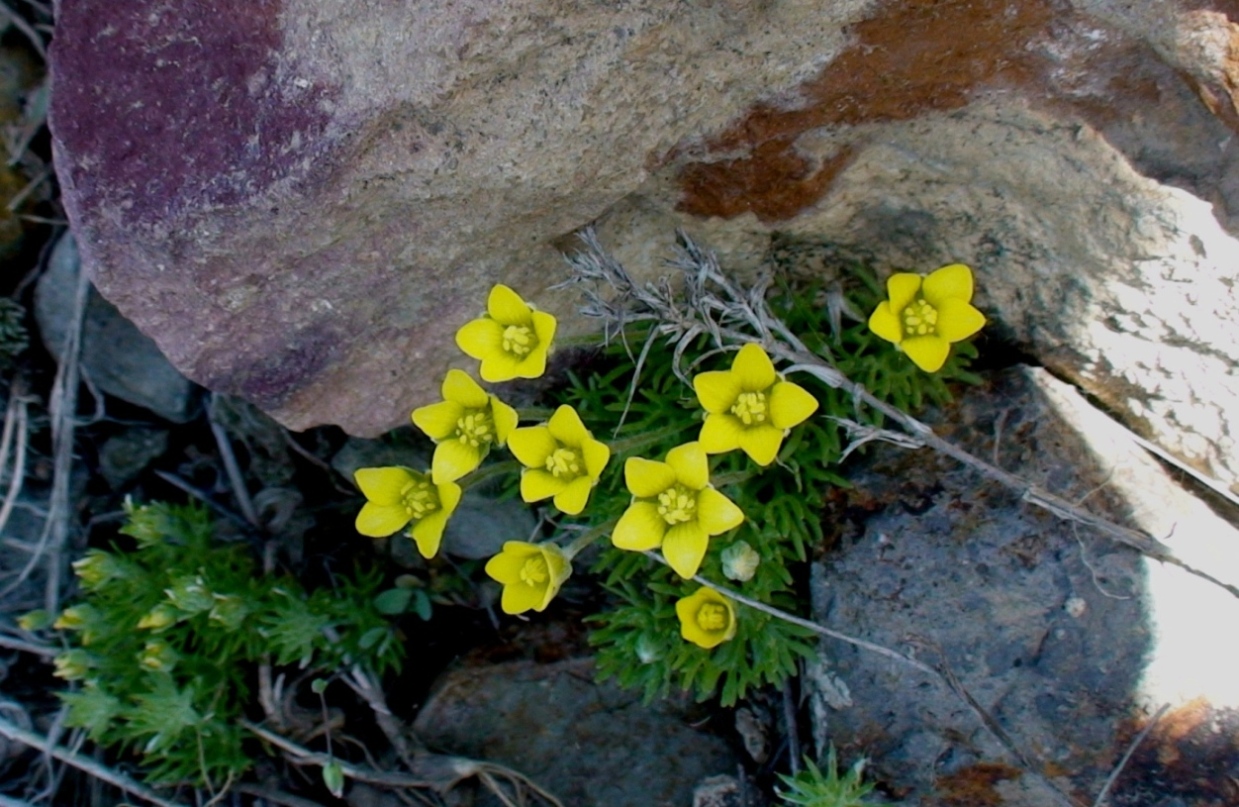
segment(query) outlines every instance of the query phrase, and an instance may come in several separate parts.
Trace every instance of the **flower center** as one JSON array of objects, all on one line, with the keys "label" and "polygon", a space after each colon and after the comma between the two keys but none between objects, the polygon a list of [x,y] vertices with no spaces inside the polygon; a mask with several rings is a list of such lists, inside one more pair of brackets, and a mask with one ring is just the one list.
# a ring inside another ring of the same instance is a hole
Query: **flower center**
[{"label": "flower center", "polygon": [[476,410],[466,410],[465,414],[459,418],[456,424],[457,437],[461,442],[476,448],[486,446],[493,442],[495,435],[492,417],[487,410],[478,409]]},{"label": "flower center", "polygon": [[737,398],[730,411],[734,415],[741,420],[744,425],[749,426],[766,422],[768,410],[767,397],[764,392],[742,392]]},{"label": "flower center", "polygon": [[546,461],[545,466],[547,471],[557,478],[566,477],[572,478],[580,475],[582,469],[579,456],[575,450],[565,447],[561,447],[552,452]]},{"label": "flower center", "polygon": [[705,603],[698,610],[696,616],[697,625],[704,631],[717,632],[726,629],[728,622],[728,612],[724,605],[717,603]]},{"label": "flower center", "polygon": [[543,556],[537,555],[527,559],[522,566],[519,575],[522,583],[532,586],[539,586],[545,584],[549,578],[549,572],[547,562]]},{"label": "flower center", "polygon": [[408,516],[413,520],[418,520],[439,509],[440,504],[437,489],[433,487],[429,480],[422,479],[410,482],[401,490],[401,501]]},{"label": "flower center", "polygon": [[901,316],[905,338],[935,334],[938,315],[937,310],[923,298],[917,298],[907,305],[904,309]]},{"label": "flower center", "polygon": [[502,337],[502,350],[517,357],[523,357],[530,353],[536,344],[537,340],[535,335],[530,327],[521,325],[512,325],[505,327]]},{"label": "flower center", "polygon": [[696,493],[680,484],[676,484],[658,495],[658,512],[668,525],[674,525],[696,519]]}]

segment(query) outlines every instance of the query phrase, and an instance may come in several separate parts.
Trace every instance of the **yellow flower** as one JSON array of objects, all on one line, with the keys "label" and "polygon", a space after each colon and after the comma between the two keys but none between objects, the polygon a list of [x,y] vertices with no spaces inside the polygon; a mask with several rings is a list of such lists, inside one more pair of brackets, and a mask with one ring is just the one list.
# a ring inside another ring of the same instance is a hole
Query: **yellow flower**
[{"label": "yellow flower", "polygon": [[763,466],[773,462],[788,431],[808,418],[818,407],[818,401],[802,387],[784,380],[776,371],[767,353],[758,345],[749,342],[736,354],[731,370],[699,373],[694,379],[693,384],[699,400],[707,414],[699,439],[708,455],[741,449],[755,462]]},{"label": "yellow flower", "polygon": [[978,332],[987,323],[984,315],[970,304],[973,293],[973,277],[971,269],[963,264],[951,264],[936,270],[927,277],[909,273],[896,273],[887,280],[889,300],[880,303],[869,319],[869,329],[881,338],[894,343],[922,370],[933,373],[941,369],[948,356],[951,343],[961,341]]},{"label": "yellow flower", "polygon": [[140,618],[136,628],[143,630],[151,630],[157,632],[177,623],[180,616],[176,610],[168,605],[160,603],[149,612]]},{"label": "yellow flower", "polygon": [[154,672],[168,672],[176,666],[179,655],[172,647],[162,640],[146,641],[143,651],[138,656],[139,665],[144,669]]},{"label": "yellow flower", "polygon": [[550,314],[538,311],[524,301],[510,288],[500,284],[491,289],[487,305],[487,315],[465,324],[456,334],[456,341],[461,350],[470,356],[481,361],[480,374],[483,380],[494,383],[519,378],[538,378],[545,370],[547,354],[556,330],[556,319]]},{"label": "yellow flower", "polygon": [[95,660],[88,652],[78,649],[73,649],[59,654],[53,659],[54,669],[53,675],[67,681],[72,681],[84,679],[89,675],[91,670],[95,665]]},{"label": "yellow flower", "polygon": [[491,558],[484,569],[490,577],[503,585],[501,608],[505,613],[515,615],[531,609],[540,612],[546,608],[564,582],[571,575],[571,566],[568,559],[558,547],[552,544],[535,544],[517,541],[507,541],[503,546],[501,553]]},{"label": "yellow flower", "polygon": [[710,649],[734,637],[736,630],[736,618],[734,605],[731,600],[713,589],[706,587],[702,587],[688,597],[679,599],[676,603],[676,612],[681,624],[681,634],[684,639],[706,649]]},{"label": "yellow flower", "polygon": [[386,537],[412,523],[408,534],[416,543],[420,553],[427,558],[433,557],[438,550],[447,521],[459,503],[462,489],[454,483],[434,484],[428,475],[401,467],[360,468],[354,473],[356,483],[368,500],[356,518],[356,528],[359,533],[371,537]]},{"label": "yellow flower", "polygon": [[576,515],[582,511],[610,456],[610,447],[592,437],[573,408],[564,404],[559,407],[545,425],[514,430],[508,438],[508,448],[525,467],[521,477],[521,495],[525,503],[539,501],[553,496],[555,506],[565,514]]},{"label": "yellow flower", "polygon": [[412,411],[412,421],[437,444],[432,461],[432,481],[436,484],[454,482],[478,467],[493,445],[503,446],[518,423],[517,412],[492,394],[488,394],[465,372],[453,368],[446,374],[442,386],[443,401]]},{"label": "yellow flower", "polygon": [[632,457],[625,464],[625,482],[634,499],[613,530],[612,541],[617,548],[635,551],[646,551],[661,547],[668,564],[682,577],[689,578],[696,574],[707,550],[709,537],[728,531],[744,522],[744,514],[730,499],[710,486],[707,456],[700,443],[692,442],[670,449],[664,463]]}]

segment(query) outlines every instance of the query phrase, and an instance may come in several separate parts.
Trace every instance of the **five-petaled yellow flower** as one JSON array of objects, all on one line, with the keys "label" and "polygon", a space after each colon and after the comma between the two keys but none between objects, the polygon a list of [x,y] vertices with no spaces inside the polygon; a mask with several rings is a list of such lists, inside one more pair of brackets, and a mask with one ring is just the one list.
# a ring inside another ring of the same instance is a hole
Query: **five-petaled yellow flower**
[{"label": "five-petaled yellow flower", "polygon": [[681,634],[684,639],[706,649],[710,649],[734,637],[736,630],[736,617],[734,605],[730,599],[708,587],[702,587],[688,597],[679,599],[676,603],[676,612],[681,624]]},{"label": "five-petaled yellow flower", "polygon": [[481,361],[480,374],[483,380],[493,383],[519,378],[537,378],[544,373],[549,349],[556,330],[556,319],[548,313],[537,311],[509,287],[499,284],[492,289],[488,297],[487,315],[467,323],[457,331],[456,341],[461,350],[470,356]]},{"label": "five-petaled yellow flower", "polygon": [[765,350],[757,344],[748,343],[738,352],[729,371],[702,372],[694,378],[693,385],[702,406],[708,413],[698,438],[708,455],[742,449],[754,462],[764,466],[773,462],[788,431],[808,418],[818,407],[818,401],[802,387],[785,380],[778,374]]},{"label": "five-petaled yellow flower", "polygon": [[889,300],[880,303],[869,319],[869,329],[883,339],[893,342],[921,369],[927,372],[937,372],[948,358],[951,343],[961,341],[978,332],[987,323],[984,315],[971,305],[973,290],[973,276],[970,268],[963,264],[951,264],[936,270],[927,277],[909,273],[896,273],[887,280]]},{"label": "five-petaled yellow flower", "polygon": [[583,511],[590,495],[610,457],[610,447],[592,437],[573,407],[565,405],[559,407],[545,425],[515,429],[508,438],[508,448],[525,467],[521,477],[521,495],[525,503],[539,501],[553,496],[555,506],[565,514],[576,515]]},{"label": "five-petaled yellow flower", "polygon": [[359,468],[354,475],[357,485],[368,500],[356,518],[356,530],[363,535],[377,538],[389,536],[412,522],[408,535],[415,541],[422,557],[431,558],[437,553],[447,521],[459,503],[462,492],[460,486],[450,482],[435,485],[428,474],[401,467]]},{"label": "five-petaled yellow flower", "polygon": [[571,574],[571,566],[568,559],[555,544],[535,544],[517,541],[509,541],[504,543],[501,553],[491,558],[484,569],[490,577],[503,585],[501,608],[505,613],[515,615],[531,609],[540,612],[546,608],[564,582]]},{"label": "five-petaled yellow flower", "polygon": [[660,547],[669,565],[680,577],[691,578],[698,570],[708,547],[709,537],[726,532],[744,522],[744,514],[730,499],[710,486],[707,456],[700,442],[692,442],[670,449],[664,463],[635,457],[627,460],[624,468],[626,484],[634,499],[616,525],[611,540],[618,549],[645,551]]},{"label": "five-petaled yellow flower", "polygon": [[503,446],[518,423],[517,411],[494,395],[488,393],[462,370],[452,369],[446,374],[442,386],[443,401],[416,409],[412,413],[412,422],[437,443],[432,462],[432,479],[435,484],[454,482],[477,468],[493,445]]}]

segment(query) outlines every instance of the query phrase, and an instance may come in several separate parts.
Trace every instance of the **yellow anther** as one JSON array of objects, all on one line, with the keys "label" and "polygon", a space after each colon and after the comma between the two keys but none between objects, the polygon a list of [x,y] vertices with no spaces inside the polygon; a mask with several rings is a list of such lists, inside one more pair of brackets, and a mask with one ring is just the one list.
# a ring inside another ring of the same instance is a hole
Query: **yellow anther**
[{"label": "yellow anther", "polygon": [[537,586],[546,583],[549,577],[549,573],[547,563],[544,557],[538,555],[528,558],[523,564],[519,573],[520,581],[528,585]]},{"label": "yellow anther", "polygon": [[696,506],[696,494],[681,485],[677,484],[658,495],[658,511],[668,525],[673,525],[686,522],[696,518],[695,510]]},{"label": "yellow anther", "polygon": [[705,603],[699,609],[696,616],[697,625],[704,631],[716,632],[726,629],[728,622],[728,612],[724,605],[717,603]]},{"label": "yellow anther", "polygon": [[532,351],[536,344],[536,337],[530,327],[521,325],[511,325],[504,328],[502,339],[502,350],[517,357],[524,357]]},{"label": "yellow anther", "polygon": [[570,478],[578,476],[582,473],[582,468],[580,458],[577,452],[571,448],[561,447],[551,453],[546,460],[545,469],[557,478]]},{"label": "yellow anther", "polygon": [[736,401],[729,411],[742,421],[744,425],[748,426],[766,421],[768,408],[766,394],[762,392],[745,392],[738,395]]},{"label": "yellow anther", "polygon": [[462,442],[474,447],[480,447],[488,445],[493,442],[495,434],[491,415],[485,410],[469,410],[457,421],[456,428],[457,437]]},{"label": "yellow anther", "polygon": [[402,489],[401,498],[407,515],[413,520],[420,519],[440,508],[440,504],[437,490],[433,487],[429,481],[424,479],[410,482]]},{"label": "yellow anther", "polygon": [[902,313],[902,322],[905,337],[922,336],[935,334],[938,317],[938,312],[932,305],[922,298],[917,298],[908,304]]}]

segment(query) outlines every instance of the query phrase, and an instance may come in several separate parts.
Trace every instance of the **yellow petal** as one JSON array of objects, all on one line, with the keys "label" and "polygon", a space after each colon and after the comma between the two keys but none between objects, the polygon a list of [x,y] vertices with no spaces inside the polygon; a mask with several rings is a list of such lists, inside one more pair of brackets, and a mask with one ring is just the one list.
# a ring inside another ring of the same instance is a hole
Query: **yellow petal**
[{"label": "yellow petal", "polygon": [[487,309],[490,316],[501,325],[531,325],[532,313],[530,308],[515,291],[504,285],[498,284],[492,288],[488,298]]},{"label": "yellow petal", "polygon": [[437,554],[447,522],[449,514],[442,510],[434,512],[419,520],[414,524],[410,532],[410,536],[416,543],[419,553],[425,558],[432,558]]},{"label": "yellow petal", "polygon": [[473,358],[480,360],[497,353],[502,353],[502,344],[503,326],[494,320],[487,318],[480,318],[468,322],[457,331],[455,339],[458,346],[462,351]]},{"label": "yellow petal", "polygon": [[677,481],[691,489],[699,490],[705,487],[709,481],[709,470],[705,447],[699,442],[694,441],[677,446],[668,451],[665,462],[676,472]]},{"label": "yellow petal", "polygon": [[739,382],[735,375],[729,371],[701,372],[693,378],[694,389],[701,405],[708,413],[720,413],[725,412],[733,406],[741,390]]},{"label": "yellow petal", "polygon": [[414,409],[411,415],[412,422],[429,437],[433,440],[438,441],[451,437],[455,433],[458,422],[466,410],[460,403],[449,400]]},{"label": "yellow petal", "polygon": [[410,470],[402,467],[381,467],[379,468],[362,468],[355,471],[354,478],[360,490],[370,502],[380,505],[392,505],[401,501],[403,490],[409,483],[415,481],[415,477]]},{"label": "yellow petal", "polygon": [[456,481],[477,468],[482,460],[482,453],[478,448],[457,439],[450,439],[439,443],[435,449],[432,461],[432,482],[437,485]]},{"label": "yellow petal", "polygon": [[611,539],[614,546],[620,549],[632,551],[645,551],[657,548],[662,542],[667,529],[667,523],[658,512],[657,505],[651,502],[638,501],[631,504],[618,521],[612,533]]},{"label": "yellow petal", "polygon": [[705,531],[697,521],[689,521],[670,527],[663,539],[662,552],[672,569],[683,578],[690,578],[697,573],[708,546],[708,537]]},{"label": "yellow petal", "polygon": [[753,392],[766,390],[778,379],[773,364],[765,350],[760,346],[754,343],[747,343],[739,352],[733,361],[732,372],[743,391]]},{"label": "yellow petal", "polygon": [[597,481],[609,460],[611,453],[610,448],[605,444],[591,438],[583,442],[581,448],[584,458],[587,475],[594,481]]},{"label": "yellow petal", "polygon": [[956,263],[942,267],[930,274],[924,281],[922,293],[926,301],[939,310],[946,299],[957,299],[967,303],[971,301],[973,293],[973,275],[971,269],[963,264]]},{"label": "yellow petal", "polygon": [[532,379],[541,377],[545,373],[548,354],[548,346],[544,344],[535,345],[530,353],[518,361],[511,377]]},{"label": "yellow petal", "polygon": [[496,395],[490,395],[489,399],[491,403],[493,420],[496,436],[496,443],[501,447],[505,446],[510,436],[519,423],[519,416],[515,409],[502,401]]},{"label": "yellow petal", "polygon": [[479,367],[479,375],[489,383],[497,383],[523,377],[531,377],[522,373],[525,366],[525,361],[499,349],[481,357],[481,363]]},{"label": "yellow petal", "polygon": [[506,541],[500,553],[492,557],[485,566],[486,573],[498,582],[505,584],[520,580],[520,572],[527,559],[539,552],[535,545],[518,541]]},{"label": "yellow petal", "polygon": [[936,335],[912,337],[902,342],[901,347],[913,362],[921,369],[926,372],[936,372],[944,365],[949,353],[949,343],[941,337]]},{"label": "yellow petal", "polygon": [[732,414],[726,413],[708,414],[699,435],[699,440],[704,450],[710,454],[718,454],[739,449],[741,436],[745,428],[740,420]]},{"label": "yellow petal", "polygon": [[547,563],[549,572],[551,576],[553,589],[557,590],[571,575],[571,567],[570,563],[559,547],[552,544],[539,544],[537,546]]},{"label": "yellow petal", "polygon": [[800,424],[810,417],[819,407],[819,401],[805,389],[794,383],[783,381],[775,384],[771,391],[769,401],[771,423],[778,429],[788,429]]},{"label": "yellow petal", "polygon": [[676,482],[676,472],[665,463],[634,457],[626,460],[624,470],[626,487],[637,498],[651,498],[666,490]]},{"label": "yellow petal", "polygon": [[545,589],[541,586],[535,587],[518,581],[504,586],[501,598],[501,609],[506,613],[512,615],[520,614],[532,609],[536,609],[540,606],[545,607],[544,600]]},{"label": "yellow petal", "polygon": [[908,273],[897,273],[888,278],[887,285],[890,309],[894,315],[898,316],[902,311],[915,297],[920,292],[923,280],[920,275]]},{"label": "yellow petal", "polygon": [[889,301],[882,301],[873,312],[868,323],[869,329],[882,339],[898,344],[903,339],[903,330],[900,320],[892,311]]},{"label": "yellow petal", "polygon": [[986,323],[986,319],[983,314],[969,303],[959,299],[947,298],[938,307],[937,335],[949,342],[957,342],[967,338],[978,332]]},{"label": "yellow petal", "polygon": [[557,321],[555,317],[549,313],[538,311],[532,311],[532,318],[534,331],[540,345],[545,347],[548,351],[552,345],[557,328]]},{"label": "yellow petal", "polygon": [[435,483],[440,503],[440,512],[444,513],[445,518],[450,517],[457,507],[463,495],[463,491],[461,487],[451,482],[445,483]]},{"label": "yellow petal", "polygon": [[784,437],[784,431],[768,423],[748,427],[741,433],[740,442],[741,449],[758,465],[765,466],[773,462],[777,455]]},{"label": "yellow petal", "polygon": [[462,370],[456,369],[451,369],[446,373],[441,389],[444,400],[459,404],[462,408],[475,409],[482,409],[487,405],[488,396],[481,386]]},{"label": "yellow petal", "polygon": [[592,435],[586,428],[577,413],[571,406],[561,405],[550,418],[547,424],[550,434],[563,445],[575,448],[580,448],[586,440],[592,439]]},{"label": "yellow petal", "polygon": [[357,532],[368,537],[379,538],[389,536],[403,528],[409,521],[408,513],[402,505],[383,505],[367,502],[356,517],[355,525]]},{"label": "yellow petal", "polygon": [[726,496],[713,488],[707,487],[698,494],[697,504],[698,522],[706,533],[711,536],[721,534],[738,526],[746,520],[743,511]]},{"label": "yellow petal", "polygon": [[552,453],[560,447],[558,443],[547,426],[536,426],[515,429],[508,437],[508,448],[517,459],[527,467],[542,468]]},{"label": "yellow petal", "polygon": [[569,515],[576,515],[582,512],[587,504],[590,493],[593,487],[593,480],[587,477],[580,477],[573,480],[558,493],[554,497],[554,506],[562,512]]},{"label": "yellow petal", "polygon": [[529,468],[522,472],[521,481],[521,495],[524,502],[530,503],[542,500],[557,495],[567,487],[568,483],[564,479],[555,476],[546,470],[535,468]]}]

